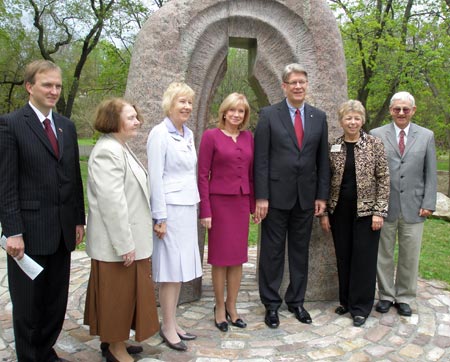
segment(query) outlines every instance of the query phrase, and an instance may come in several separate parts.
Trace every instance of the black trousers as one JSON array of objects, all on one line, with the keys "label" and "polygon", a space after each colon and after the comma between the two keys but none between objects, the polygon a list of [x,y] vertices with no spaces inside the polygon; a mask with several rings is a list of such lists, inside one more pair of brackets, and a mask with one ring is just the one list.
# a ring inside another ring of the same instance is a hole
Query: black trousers
[{"label": "black trousers", "polygon": [[282,281],[284,269],[286,242],[286,234],[287,239],[290,282],[284,298],[287,305],[293,307],[303,306],[308,278],[308,267],[309,249],[314,209],[301,209],[298,199],[295,205],[291,210],[285,210],[270,208],[266,217],[262,222],[259,267],[259,289],[261,302],[265,305],[266,309],[276,310],[280,307],[282,300],[279,291]]},{"label": "black trousers", "polygon": [[339,299],[341,305],[348,308],[351,315],[367,317],[370,313],[374,303],[376,282],[377,259],[380,230],[374,232],[371,227],[372,223],[372,216],[361,217],[357,217],[356,210],[356,203],[343,201],[345,202],[339,202],[333,214],[329,216],[336,254],[339,283]]},{"label": "black trousers", "polygon": [[70,253],[65,246],[64,242],[61,240],[58,250],[53,255],[28,255],[45,269],[32,281],[19,267],[12,257],[7,257],[9,289],[13,308],[12,312],[16,351],[18,362],[49,362],[55,360],[57,356],[53,348],[61,331],[64,320],[67,305],[70,270]]}]

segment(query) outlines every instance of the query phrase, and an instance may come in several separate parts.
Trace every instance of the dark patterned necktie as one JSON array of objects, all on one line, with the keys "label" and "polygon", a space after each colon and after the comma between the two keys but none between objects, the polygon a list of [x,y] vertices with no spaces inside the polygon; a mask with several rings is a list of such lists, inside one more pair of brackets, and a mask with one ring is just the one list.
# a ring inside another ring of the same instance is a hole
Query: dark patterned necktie
[{"label": "dark patterned necktie", "polygon": [[403,130],[400,131],[399,144],[399,149],[401,156],[403,156],[405,148],[405,141],[404,137],[405,135],[405,131]]},{"label": "dark patterned necktie", "polygon": [[57,140],[50,123],[50,121],[49,119],[45,119],[43,123],[44,123],[45,131],[49,140],[51,144],[55,154],[58,159],[59,157],[59,149]]},{"label": "dark patterned necktie", "polygon": [[303,129],[302,121],[301,116],[299,109],[296,109],[295,113],[294,124],[295,133],[298,141],[299,148],[303,147],[302,146],[302,142],[304,134]]}]

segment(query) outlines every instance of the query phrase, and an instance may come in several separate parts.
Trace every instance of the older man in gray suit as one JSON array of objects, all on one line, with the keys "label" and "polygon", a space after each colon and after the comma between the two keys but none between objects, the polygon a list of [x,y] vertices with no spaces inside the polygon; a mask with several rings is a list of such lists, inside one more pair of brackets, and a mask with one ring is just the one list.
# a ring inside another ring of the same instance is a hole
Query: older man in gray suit
[{"label": "older man in gray suit", "polygon": [[[388,158],[390,174],[390,195],[388,215],[382,228],[379,247],[377,272],[379,293],[379,301],[376,306],[377,312],[387,313],[394,304],[399,314],[403,316],[410,316],[412,312],[410,304],[416,297],[418,269],[424,221],[435,210],[437,186],[436,158],[434,136],[433,132],[410,122],[416,110],[414,97],[407,92],[398,92],[392,98],[390,104],[390,113],[393,119],[393,123],[375,129],[370,132],[383,140]],[[396,277],[394,281],[394,249],[397,236],[399,247]]]}]

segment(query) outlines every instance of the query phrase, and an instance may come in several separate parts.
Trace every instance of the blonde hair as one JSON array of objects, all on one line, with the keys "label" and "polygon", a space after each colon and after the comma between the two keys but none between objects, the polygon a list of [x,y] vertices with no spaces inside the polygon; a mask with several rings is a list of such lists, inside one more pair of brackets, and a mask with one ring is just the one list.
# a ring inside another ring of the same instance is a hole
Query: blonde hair
[{"label": "blonde hair", "polygon": [[186,83],[180,82],[172,82],[165,91],[163,95],[162,104],[163,111],[165,116],[169,116],[169,113],[174,104],[175,100],[179,97],[184,96],[193,99],[196,93]]},{"label": "blonde hair", "polygon": [[24,86],[28,83],[33,84],[35,83],[35,80],[36,74],[54,70],[59,72],[61,75],[61,69],[59,66],[52,62],[47,60],[37,60],[28,64],[25,69],[24,76]]},{"label": "blonde hair", "polygon": [[245,111],[244,119],[242,123],[238,127],[240,130],[245,129],[249,122],[250,118],[250,107],[246,97],[242,94],[234,92],[229,95],[224,99],[219,108],[218,116],[218,120],[217,127],[221,129],[225,129],[225,115],[228,110],[232,108],[237,107],[241,105],[244,107]]},{"label": "blonde hair", "polygon": [[347,113],[354,112],[360,114],[362,119],[362,124],[366,123],[365,122],[365,109],[361,102],[357,100],[349,100],[341,104],[341,105],[338,111],[338,119],[340,123]]}]

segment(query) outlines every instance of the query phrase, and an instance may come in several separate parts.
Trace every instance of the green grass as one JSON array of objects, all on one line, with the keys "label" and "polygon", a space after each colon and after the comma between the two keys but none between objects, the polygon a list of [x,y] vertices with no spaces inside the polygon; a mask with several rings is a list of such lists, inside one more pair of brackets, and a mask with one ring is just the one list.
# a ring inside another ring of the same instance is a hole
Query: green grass
[{"label": "green grass", "polygon": [[250,221],[249,236],[249,242],[248,240],[249,246],[256,246],[258,242],[258,225],[253,223],[254,222]]},{"label": "green grass", "polygon": [[85,146],[88,145],[93,145],[95,144],[95,140],[92,138],[79,138],[78,140],[78,144],[81,145]]},{"label": "green grass", "polygon": [[437,162],[437,170],[442,171],[449,171],[449,163],[448,159],[438,159]]},{"label": "green grass", "polygon": [[437,170],[444,171],[449,171],[449,154],[448,150],[439,150],[438,148],[437,153]]},{"label": "green grass", "polygon": [[439,219],[428,219],[425,223],[422,244],[419,272],[421,277],[425,279],[436,279],[446,282],[450,287],[450,251],[449,247],[450,239],[450,222]]}]

